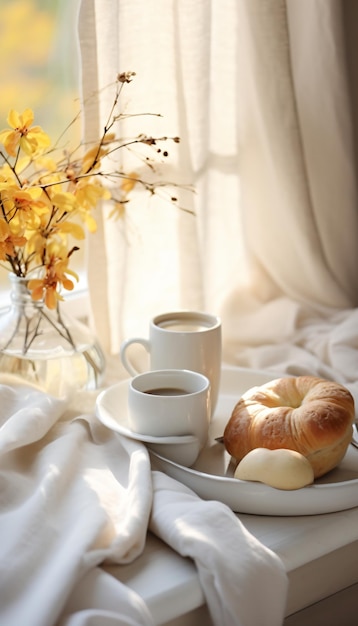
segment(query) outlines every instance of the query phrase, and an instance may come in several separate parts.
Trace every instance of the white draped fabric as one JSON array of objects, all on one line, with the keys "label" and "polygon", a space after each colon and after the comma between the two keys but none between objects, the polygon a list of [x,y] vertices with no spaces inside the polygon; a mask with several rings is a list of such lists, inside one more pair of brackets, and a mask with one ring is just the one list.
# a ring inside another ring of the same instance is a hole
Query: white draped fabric
[{"label": "white draped fabric", "polygon": [[[117,72],[131,70],[138,74],[126,93],[124,105],[129,112],[160,112],[163,117],[140,117],[124,126],[125,133],[142,132],[181,137],[181,145],[171,147],[162,178],[195,185],[195,194],[179,192],[178,209],[166,201],[137,194],[122,221],[112,223],[103,215],[97,236],[89,238],[89,281],[94,324],[106,351],[116,353],[124,336],[147,332],[148,319],[156,312],[179,308],[205,309],[223,316],[224,360],[234,364],[300,373],[316,373],[347,382],[354,392],[358,373],[358,283],[355,272],[358,265],[358,217],[350,91],[346,65],[347,46],[342,4],[337,0],[196,0],[82,0],[79,23],[82,59],[83,100],[115,79]],[[98,134],[110,103],[104,95],[85,106],[86,138]]]},{"label": "white draped fabric", "polygon": [[194,561],[214,626],[277,626],[282,623],[286,604],[288,579],[280,558],[251,535],[231,510],[220,502],[202,500],[188,488],[158,471],[152,471],[148,451],[142,443],[119,436],[101,424],[94,416],[96,392],[76,392],[72,398],[55,398],[12,377],[2,376],[0,380],[0,529],[2,540],[0,546],[0,624],[6,626],[154,626],[154,621],[149,609],[139,595],[103,570],[100,565],[132,563],[142,553],[149,530],[181,555]]}]

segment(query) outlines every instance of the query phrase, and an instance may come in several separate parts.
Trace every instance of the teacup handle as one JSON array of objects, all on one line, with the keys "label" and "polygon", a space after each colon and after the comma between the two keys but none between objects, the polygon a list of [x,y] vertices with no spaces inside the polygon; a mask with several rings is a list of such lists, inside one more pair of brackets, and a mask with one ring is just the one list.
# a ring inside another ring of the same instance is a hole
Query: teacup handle
[{"label": "teacup handle", "polygon": [[133,364],[127,357],[127,350],[131,344],[139,344],[143,346],[148,353],[150,352],[150,343],[148,339],[138,337],[134,337],[123,341],[120,347],[120,358],[123,365],[131,376],[136,376],[140,371],[136,370]]}]

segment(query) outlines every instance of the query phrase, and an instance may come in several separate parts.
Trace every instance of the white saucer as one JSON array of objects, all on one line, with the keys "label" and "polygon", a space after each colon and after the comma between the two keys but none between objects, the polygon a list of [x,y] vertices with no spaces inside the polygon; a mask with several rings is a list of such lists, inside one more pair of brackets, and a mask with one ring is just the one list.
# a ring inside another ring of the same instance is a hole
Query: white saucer
[{"label": "white saucer", "polygon": [[129,438],[146,443],[155,444],[194,444],[199,440],[193,435],[169,436],[158,437],[140,434],[131,430],[128,423],[128,410],[127,406],[128,388],[129,382],[126,380],[115,384],[101,392],[98,397],[96,403],[96,414],[99,420],[107,427]]}]

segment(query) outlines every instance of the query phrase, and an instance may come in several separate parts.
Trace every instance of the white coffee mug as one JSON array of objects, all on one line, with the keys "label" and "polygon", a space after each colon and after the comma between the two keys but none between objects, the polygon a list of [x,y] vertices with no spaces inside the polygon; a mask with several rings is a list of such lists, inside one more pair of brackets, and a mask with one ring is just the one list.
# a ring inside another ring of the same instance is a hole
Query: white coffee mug
[{"label": "white coffee mug", "polygon": [[134,377],[130,380],[128,391],[128,419],[131,430],[139,434],[155,437],[165,437],[187,435],[194,435],[200,441],[200,447],[203,447],[207,439],[211,413],[209,380],[204,375],[188,370],[165,369],[145,372]]},{"label": "white coffee mug", "polygon": [[217,401],[219,392],[221,369],[221,320],[217,316],[202,312],[186,311],[167,312],[156,316],[150,321],[149,330],[149,338],[135,337],[127,339],[121,344],[120,353],[121,361],[129,373],[134,377],[138,372],[130,359],[128,349],[132,344],[141,344],[150,355],[150,370],[171,369],[185,369],[195,371],[208,377],[211,387],[211,399],[212,411],[214,411]]}]

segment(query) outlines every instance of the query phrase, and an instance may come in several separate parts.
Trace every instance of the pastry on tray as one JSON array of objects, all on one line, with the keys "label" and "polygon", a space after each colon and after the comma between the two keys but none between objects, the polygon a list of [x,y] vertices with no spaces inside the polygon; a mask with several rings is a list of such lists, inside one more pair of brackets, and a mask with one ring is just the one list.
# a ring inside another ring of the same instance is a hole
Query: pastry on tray
[{"label": "pastry on tray", "polygon": [[352,426],[355,416],[354,400],[349,390],[340,384],[313,376],[299,376],[278,378],[261,386],[252,388],[243,394],[235,406],[224,431],[223,442],[227,451],[238,463],[254,449],[263,448],[274,450],[286,449],[295,451],[307,459],[312,467],[314,479],[324,475],[340,463],[344,456],[352,436]]}]

